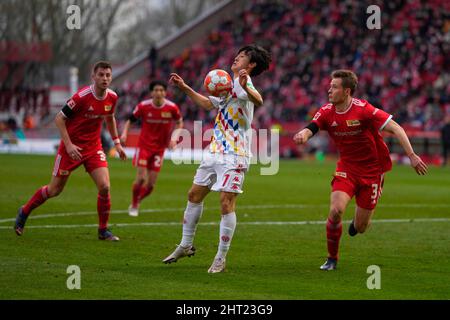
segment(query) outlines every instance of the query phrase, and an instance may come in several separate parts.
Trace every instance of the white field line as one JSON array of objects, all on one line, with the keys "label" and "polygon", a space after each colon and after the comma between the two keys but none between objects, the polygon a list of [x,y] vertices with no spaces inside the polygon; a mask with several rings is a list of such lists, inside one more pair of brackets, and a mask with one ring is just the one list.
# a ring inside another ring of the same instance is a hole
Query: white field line
[{"label": "white field line", "polygon": [[[268,209],[297,209],[320,208],[328,208],[329,204],[285,204],[279,205],[273,204],[275,205],[243,205],[238,207],[239,210]],[[395,208],[450,208],[450,204],[440,203],[427,204],[413,203],[405,203],[403,204],[380,204],[376,207]],[[79,216],[97,214],[97,211],[86,211],[82,212],[67,212],[46,214],[32,215],[28,219],[41,219],[57,217],[75,216]],[[179,207],[177,208],[144,209],[139,211],[142,213],[151,212],[149,213],[162,212],[177,212],[183,213],[186,207]],[[121,214],[128,213],[128,210],[111,210],[111,214]],[[15,212],[13,218],[0,219],[0,223],[10,222],[15,221]],[[205,207],[205,210],[220,210],[220,207]]]},{"label": "white field line", "polygon": [[[322,225],[326,223],[326,221],[320,220],[314,221],[267,221],[239,222],[239,225],[265,225],[274,226],[297,225]],[[416,218],[412,219],[375,219],[370,222],[374,223],[400,223],[423,222],[450,222],[450,218]],[[143,222],[139,223],[115,223],[110,225],[114,227],[141,227],[145,226],[149,227],[156,226],[175,226],[179,227],[183,224],[180,222]],[[25,228],[42,229],[49,229],[72,228],[83,228],[85,227],[94,228],[99,226],[96,224],[73,224],[69,225],[46,225],[28,226]],[[218,222],[200,222],[199,225],[211,226],[218,225]],[[0,229],[12,229],[12,226],[0,226]],[[352,220],[346,220],[342,223],[349,224]]]}]

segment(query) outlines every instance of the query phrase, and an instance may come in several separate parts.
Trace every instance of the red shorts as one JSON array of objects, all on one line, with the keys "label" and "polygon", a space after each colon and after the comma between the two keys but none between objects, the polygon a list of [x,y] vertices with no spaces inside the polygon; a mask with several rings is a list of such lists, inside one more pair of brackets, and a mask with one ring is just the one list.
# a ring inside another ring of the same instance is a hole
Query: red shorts
[{"label": "red shorts", "polygon": [[84,165],[86,172],[90,173],[94,170],[100,167],[108,167],[106,156],[102,148],[100,147],[87,154],[83,154],[82,159],[80,160],[75,160],[70,157],[67,153],[64,146],[60,144],[55,160],[53,172],[53,176],[59,177],[62,176],[68,176],[71,172],[77,168],[82,164]]},{"label": "red shorts", "polygon": [[357,176],[348,172],[336,171],[333,179],[331,183],[332,187],[332,191],[342,191],[347,193],[351,198],[355,195],[356,203],[362,209],[373,210],[376,206],[378,200],[381,195],[384,182],[384,174],[366,177]]},{"label": "red shorts", "polygon": [[151,171],[159,172],[162,166],[164,153],[164,150],[160,151],[155,151],[141,148],[137,148],[133,160],[133,165],[136,167],[144,167]]}]

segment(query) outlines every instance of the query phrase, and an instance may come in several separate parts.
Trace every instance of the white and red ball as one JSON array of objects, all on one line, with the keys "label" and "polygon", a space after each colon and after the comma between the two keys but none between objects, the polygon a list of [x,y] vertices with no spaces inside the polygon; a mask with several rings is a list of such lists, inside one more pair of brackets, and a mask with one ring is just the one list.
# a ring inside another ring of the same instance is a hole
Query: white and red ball
[{"label": "white and red ball", "polygon": [[204,82],[204,86],[210,95],[217,97],[225,96],[232,91],[233,83],[231,76],[225,71],[220,69],[214,69],[209,72],[205,78]]}]

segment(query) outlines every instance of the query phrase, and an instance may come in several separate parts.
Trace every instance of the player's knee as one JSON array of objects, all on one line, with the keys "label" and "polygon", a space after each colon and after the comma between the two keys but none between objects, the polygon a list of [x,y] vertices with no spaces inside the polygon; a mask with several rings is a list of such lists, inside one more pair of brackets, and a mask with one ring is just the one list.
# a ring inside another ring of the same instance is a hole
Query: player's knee
[{"label": "player's knee", "polygon": [[49,186],[47,190],[48,196],[50,198],[58,196],[63,190],[65,188],[62,186]]},{"label": "player's knee", "polygon": [[355,224],[355,228],[360,234],[364,233],[367,229],[369,225],[369,223],[367,222],[356,222]]},{"label": "player's knee", "polygon": [[98,186],[98,190],[100,194],[105,195],[109,194],[110,190],[110,185],[107,183],[103,183]]},{"label": "player's knee", "polygon": [[200,194],[199,194],[192,189],[190,189],[188,193],[188,201],[192,203],[200,203],[202,200]]},{"label": "player's knee", "polygon": [[337,222],[341,220],[341,217],[344,212],[345,208],[342,206],[338,204],[332,204],[330,209],[330,213],[329,215],[332,220]]}]

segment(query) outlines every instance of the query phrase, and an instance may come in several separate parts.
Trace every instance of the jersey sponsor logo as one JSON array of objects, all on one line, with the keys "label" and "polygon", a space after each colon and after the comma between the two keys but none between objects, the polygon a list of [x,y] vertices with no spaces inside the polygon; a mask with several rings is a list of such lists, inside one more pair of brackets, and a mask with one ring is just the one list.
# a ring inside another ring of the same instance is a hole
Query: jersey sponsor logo
[{"label": "jersey sponsor logo", "polygon": [[313,120],[314,121],[318,119],[321,115],[321,113],[319,112],[317,112],[314,117]]},{"label": "jersey sponsor logo", "polygon": [[161,112],[161,117],[164,118],[171,118],[171,116],[172,116],[170,112]]},{"label": "jersey sponsor logo", "polygon": [[72,99],[70,99],[67,103],[67,104],[72,110],[76,105],[76,104],[74,100]]},{"label": "jersey sponsor logo", "polygon": [[346,120],[347,126],[350,127],[357,126],[361,125],[360,121],[358,120]]},{"label": "jersey sponsor logo", "polygon": [[359,134],[362,133],[362,130],[357,130],[353,131],[349,131],[345,132],[344,130],[344,132],[334,131],[333,134],[337,136],[354,136]]},{"label": "jersey sponsor logo", "polygon": [[106,112],[111,111],[112,107],[112,105],[105,105],[104,107],[105,111],[108,111]]},{"label": "jersey sponsor logo", "polygon": [[95,119],[102,117],[101,115],[94,114],[90,114],[86,113],[84,116],[86,117],[84,118]]},{"label": "jersey sponsor logo", "polygon": [[333,122],[331,125],[331,127],[335,127],[339,125],[336,123],[338,122],[334,121]]},{"label": "jersey sponsor logo", "polygon": [[91,105],[88,109],[88,111],[92,111],[90,112],[94,111],[94,109]]},{"label": "jersey sponsor logo", "polygon": [[347,178],[347,173],[345,172],[335,172],[334,176],[337,177],[337,176],[345,178]]},{"label": "jersey sponsor logo", "polygon": [[69,175],[70,172],[68,170],[64,170],[61,169],[60,168],[59,173],[61,176],[65,176]]}]

